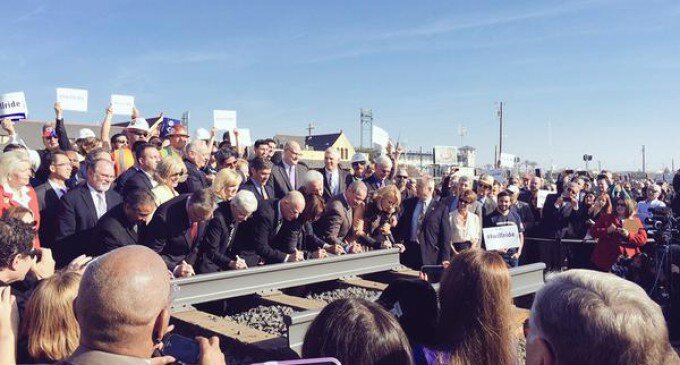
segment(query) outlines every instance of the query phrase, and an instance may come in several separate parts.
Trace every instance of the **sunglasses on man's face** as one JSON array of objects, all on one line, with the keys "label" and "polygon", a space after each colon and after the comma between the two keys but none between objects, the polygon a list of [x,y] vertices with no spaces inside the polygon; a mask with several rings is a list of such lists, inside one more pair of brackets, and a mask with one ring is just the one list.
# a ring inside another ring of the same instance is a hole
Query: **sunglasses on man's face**
[{"label": "sunglasses on man's face", "polygon": [[361,166],[365,166],[367,164],[364,162],[356,162],[352,163],[352,166],[355,167]]}]

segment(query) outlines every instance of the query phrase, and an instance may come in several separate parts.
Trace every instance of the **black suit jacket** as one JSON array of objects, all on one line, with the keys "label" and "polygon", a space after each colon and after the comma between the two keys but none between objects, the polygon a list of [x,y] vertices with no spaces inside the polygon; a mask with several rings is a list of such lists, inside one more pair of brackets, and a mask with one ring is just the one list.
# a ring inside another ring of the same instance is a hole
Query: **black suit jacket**
[{"label": "black suit jacket", "polygon": [[[279,263],[285,260],[287,253],[272,247],[272,244],[278,241],[276,229],[279,220],[276,208],[275,203],[271,202],[265,202],[259,205],[257,210],[250,219],[242,223],[236,233],[234,243],[233,250],[234,254],[238,254],[246,263],[250,267],[256,266],[261,260],[267,263]],[[281,242],[283,242],[283,236],[280,237]]]},{"label": "black suit jacket", "polygon": [[[323,175],[324,180],[323,181],[323,198],[326,203],[332,199],[334,195],[331,191],[331,186],[330,182],[327,177],[327,173],[324,167],[318,171]],[[349,172],[345,170],[338,168],[339,183],[339,190],[338,194],[344,193],[347,187],[346,183]]]},{"label": "black suit jacket", "polygon": [[285,196],[290,191],[299,189],[303,184],[303,180],[305,175],[308,170],[307,168],[299,163],[295,165],[295,186],[291,186],[285,166],[282,161],[279,163],[274,165],[268,183],[274,190],[275,198],[279,199]]},{"label": "black suit jacket", "polygon": [[120,194],[122,195],[123,191],[126,186],[128,180],[138,172],[139,170],[136,166],[132,166],[126,170],[120,175],[119,175],[115,181],[115,185],[114,190]]},{"label": "black suit jacket", "polygon": [[125,184],[120,192],[123,196],[134,190],[141,189],[145,189],[150,191],[153,187],[151,180],[142,170],[136,170],[136,172],[129,177],[125,182]]},{"label": "black suit jacket", "polygon": [[134,230],[135,224],[129,221],[124,211],[124,204],[120,204],[110,210],[103,216],[100,219],[95,227],[93,237],[94,254],[98,255],[102,255],[117,248],[129,245],[140,244],[145,228],[144,226],[138,226],[138,232]]},{"label": "black suit jacket", "polygon": [[35,188],[35,192],[38,199],[39,209],[41,220],[39,231],[39,238],[42,247],[51,248],[53,247],[56,240],[56,234],[58,230],[58,216],[60,199],[50,184],[47,182]]},{"label": "black suit jacket", "polygon": [[406,251],[402,256],[403,263],[411,268],[419,270],[421,265],[436,265],[440,264],[444,261],[450,260],[451,224],[450,226],[448,207],[438,201],[432,200],[426,210],[422,225],[422,231],[419,238],[420,244],[414,244],[411,240],[411,230],[412,226],[411,222],[418,202],[418,198],[409,198],[403,204],[403,212],[395,229],[397,240],[406,242]]},{"label": "black suit jacket", "polygon": [[206,178],[205,173],[198,168],[194,163],[186,159],[185,158],[184,162],[187,169],[187,178],[185,182],[179,183],[177,187],[177,191],[181,194],[192,193],[199,190],[209,187],[209,184]]},{"label": "black suit jacket", "polygon": [[231,260],[235,259],[232,249],[236,231],[238,231],[241,224],[237,224],[233,218],[229,202],[220,202],[214,213],[213,218],[207,225],[203,236],[199,244],[198,255],[195,269],[196,273],[208,273],[228,270],[228,265]]},{"label": "black suit jacket", "polygon": [[142,243],[161,255],[169,270],[173,271],[176,266],[183,260],[191,265],[195,264],[198,252],[198,248],[203,236],[207,222],[198,222],[196,241],[191,242],[191,226],[186,207],[190,194],[182,194],[166,202],[159,206],[147,228]]},{"label": "black suit jacket", "polygon": [[258,207],[266,201],[270,202],[275,199],[275,195],[273,187],[268,183],[264,185],[266,191],[269,199],[265,200],[264,198],[255,184],[257,184],[251,179],[249,179],[240,186],[239,190],[245,190],[250,191],[254,194],[257,199],[258,203]]},{"label": "black suit jacket", "polygon": [[[97,223],[97,216],[94,202],[87,184],[72,189],[62,197],[60,203],[58,221],[58,231],[56,239],[54,253],[56,262],[58,267],[66,265],[73,259],[82,254],[86,254],[90,255],[94,254],[93,234],[93,230]],[[105,193],[107,206],[107,210],[111,210],[122,202],[121,196],[114,191],[109,190]]]}]

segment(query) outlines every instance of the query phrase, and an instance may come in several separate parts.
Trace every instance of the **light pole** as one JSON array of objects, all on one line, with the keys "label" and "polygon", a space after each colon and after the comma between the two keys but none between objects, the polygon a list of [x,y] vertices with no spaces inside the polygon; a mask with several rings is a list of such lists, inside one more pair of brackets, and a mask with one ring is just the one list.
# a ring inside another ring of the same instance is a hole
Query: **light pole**
[{"label": "light pole", "polygon": [[587,172],[589,169],[589,161],[592,161],[593,157],[593,156],[588,154],[584,154],[583,156],[583,160],[585,163],[585,168]]}]

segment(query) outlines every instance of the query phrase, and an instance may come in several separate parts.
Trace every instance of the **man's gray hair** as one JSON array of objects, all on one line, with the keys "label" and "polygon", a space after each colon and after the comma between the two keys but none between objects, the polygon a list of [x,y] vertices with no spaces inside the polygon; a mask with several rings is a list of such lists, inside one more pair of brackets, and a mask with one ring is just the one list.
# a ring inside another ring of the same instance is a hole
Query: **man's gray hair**
[{"label": "man's gray hair", "polygon": [[459,177],[458,182],[459,184],[466,183],[472,184],[472,180],[467,176],[463,175]]},{"label": "man's gray hair", "polygon": [[331,155],[332,156],[338,159],[340,159],[341,156],[339,150],[334,147],[330,147],[325,150],[325,153],[330,153]]},{"label": "man's gray hair", "polygon": [[536,295],[532,309],[531,320],[532,331],[549,343],[553,350],[557,364],[633,365],[640,364],[668,364],[667,359],[675,356],[669,342],[669,335],[661,309],[638,285],[611,274],[585,270],[571,270],[554,275],[547,283]]},{"label": "man's gray hair", "polygon": [[394,165],[393,164],[392,160],[388,157],[384,155],[382,155],[377,157],[374,161],[376,165],[386,169],[390,168]]},{"label": "man's gray hair", "polygon": [[304,205],[305,203],[305,199],[303,194],[298,191],[294,190],[290,191],[285,195],[283,199],[295,204],[300,204]]},{"label": "man's gray hair", "polygon": [[303,179],[304,185],[307,185],[313,182],[319,182],[323,183],[323,176],[319,171],[313,170],[308,170],[305,174]]},{"label": "man's gray hair", "polygon": [[251,191],[245,190],[241,190],[233,197],[230,203],[238,208],[241,212],[250,214],[256,211],[258,206],[257,198],[255,196]]},{"label": "man's gray hair", "polygon": [[192,152],[199,153],[203,153],[206,146],[205,142],[201,140],[195,140],[190,142],[186,145],[185,150],[187,153]]},{"label": "man's gray hair", "polygon": [[417,181],[417,185],[426,186],[432,189],[434,189],[435,185],[435,181],[433,177],[429,175],[424,175]]},{"label": "man's gray hair", "polygon": [[366,192],[368,191],[367,187],[365,183],[361,181],[354,181],[347,187],[346,191],[356,194],[360,192]]},{"label": "man's gray hair", "polygon": [[296,141],[292,140],[290,140],[286,142],[283,149],[286,150],[294,147],[301,148],[300,144]]}]

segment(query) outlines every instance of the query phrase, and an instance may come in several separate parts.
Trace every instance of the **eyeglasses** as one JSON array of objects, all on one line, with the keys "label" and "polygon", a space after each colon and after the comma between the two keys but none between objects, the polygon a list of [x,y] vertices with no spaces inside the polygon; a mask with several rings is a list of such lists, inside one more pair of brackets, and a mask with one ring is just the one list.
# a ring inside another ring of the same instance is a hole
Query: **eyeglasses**
[{"label": "eyeglasses", "polygon": [[354,162],[353,161],[352,166],[356,167],[360,165],[362,166],[366,165],[366,162],[362,162],[364,161],[360,162]]},{"label": "eyeglasses", "polygon": [[298,156],[301,155],[301,152],[295,152],[289,149],[287,150],[285,150],[289,153],[294,156]]},{"label": "eyeglasses", "polygon": [[491,189],[492,187],[491,185],[483,184],[479,184],[479,187],[482,189]]},{"label": "eyeglasses", "polygon": [[148,134],[148,132],[144,131],[132,131],[131,133],[137,136],[139,136],[146,137]]},{"label": "eyeglasses", "polygon": [[59,138],[55,135],[51,135],[47,136],[43,136],[43,139],[48,140],[52,139],[56,139]]},{"label": "eyeglasses", "polygon": [[469,201],[461,200],[459,200],[459,205],[469,205],[470,203]]},{"label": "eyeglasses", "polygon": [[407,176],[396,176],[397,179],[406,179],[409,177]]}]

